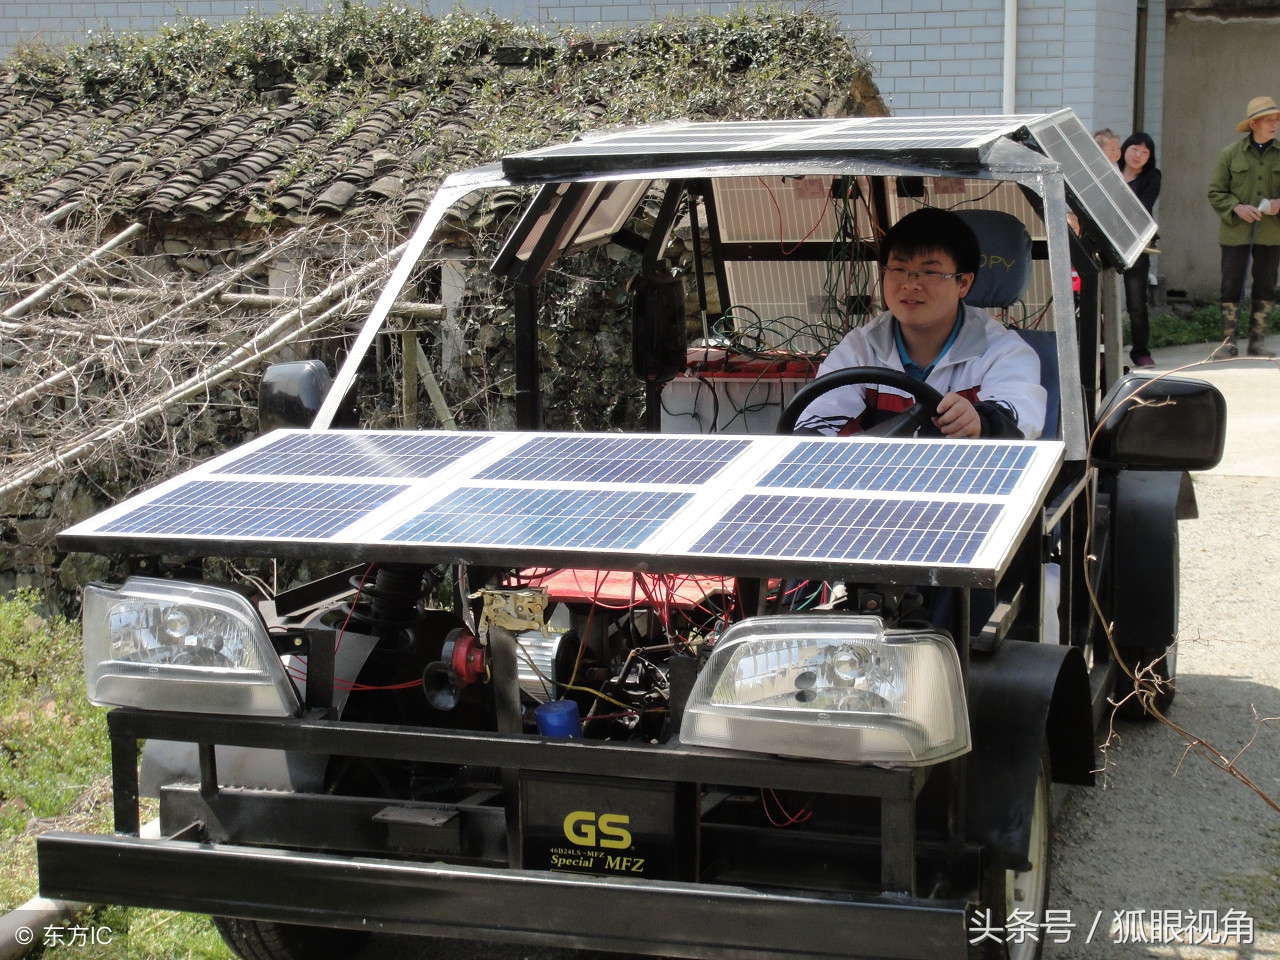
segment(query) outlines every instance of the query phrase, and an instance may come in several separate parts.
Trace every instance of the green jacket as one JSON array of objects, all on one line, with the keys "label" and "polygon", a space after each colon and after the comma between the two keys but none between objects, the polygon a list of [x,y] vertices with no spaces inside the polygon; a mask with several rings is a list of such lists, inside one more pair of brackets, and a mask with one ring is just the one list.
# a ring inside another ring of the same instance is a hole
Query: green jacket
[{"label": "green jacket", "polygon": [[1248,145],[1251,137],[1247,136],[1230,145],[1220,155],[1208,192],[1208,199],[1222,221],[1219,232],[1219,243],[1223,246],[1240,246],[1255,243],[1268,246],[1280,245],[1280,215],[1265,215],[1255,226],[1240,219],[1232,210],[1238,203],[1257,204],[1264,198],[1280,199],[1280,142],[1272,139],[1260,154]]}]

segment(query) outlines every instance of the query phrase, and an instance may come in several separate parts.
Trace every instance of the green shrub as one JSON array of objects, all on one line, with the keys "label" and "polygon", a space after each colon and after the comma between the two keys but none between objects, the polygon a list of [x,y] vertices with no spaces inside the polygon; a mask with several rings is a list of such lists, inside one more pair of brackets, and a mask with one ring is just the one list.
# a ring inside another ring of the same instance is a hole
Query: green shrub
[{"label": "green shrub", "polygon": [[[1196,308],[1188,318],[1170,312],[1152,313],[1150,317],[1150,346],[1155,348],[1190,344],[1213,343],[1221,340],[1221,310],[1219,305],[1211,304]],[[1270,315],[1268,326],[1269,332],[1280,332],[1280,309],[1274,309]],[[1126,342],[1131,342],[1129,325],[1127,319],[1124,328]],[[1242,318],[1241,335],[1247,335],[1247,320]]]}]

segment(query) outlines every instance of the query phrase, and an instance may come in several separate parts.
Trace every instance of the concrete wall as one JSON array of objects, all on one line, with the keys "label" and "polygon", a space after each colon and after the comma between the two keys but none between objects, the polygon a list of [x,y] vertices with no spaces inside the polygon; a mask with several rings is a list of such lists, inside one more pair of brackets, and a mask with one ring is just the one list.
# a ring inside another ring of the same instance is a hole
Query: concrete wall
[{"label": "concrete wall", "polygon": [[948,113],[1043,112],[1070,105],[1090,129],[1105,126],[1128,130],[1132,117],[1136,4],[1131,0],[1087,0],[1065,4],[1058,0],[1019,0],[1017,4],[1016,78],[1012,105],[1003,103],[1005,4],[1004,0],[876,0],[844,4],[842,21],[865,40],[864,48],[878,67],[877,84],[895,114]]},{"label": "concrete wall", "polygon": [[1274,64],[1276,43],[1280,38],[1280,12],[1273,3],[1268,9],[1236,14],[1189,10],[1174,11],[1168,22],[1164,107],[1165,127],[1169,133],[1160,148],[1159,163],[1164,176],[1160,210],[1160,271],[1170,289],[1184,289],[1193,299],[1218,300],[1219,258],[1216,215],[1208,204],[1205,192],[1220,150],[1239,136],[1234,125],[1243,117],[1248,99],[1265,94],[1280,99],[1280,74],[1265,65]]}]

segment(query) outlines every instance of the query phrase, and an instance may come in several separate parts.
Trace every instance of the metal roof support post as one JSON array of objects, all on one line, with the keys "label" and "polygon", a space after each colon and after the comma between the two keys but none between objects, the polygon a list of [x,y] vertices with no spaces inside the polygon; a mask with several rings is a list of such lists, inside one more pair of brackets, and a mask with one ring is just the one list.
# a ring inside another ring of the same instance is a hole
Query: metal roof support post
[{"label": "metal roof support post", "polygon": [[1107,270],[1102,273],[1100,278],[1101,294],[1101,339],[1103,347],[1104,373],[1103,392],[1122,376],[1124,364],[1122,310],[1120,275],[1117,271]]},{"label": "metal roof support post", "polygon": [[533,283],[520,279],[514,285],[515,381],[516,427],[522,430],[540,430],[543,426],[543,412],[541,404],[537,328],[537,303]]}]

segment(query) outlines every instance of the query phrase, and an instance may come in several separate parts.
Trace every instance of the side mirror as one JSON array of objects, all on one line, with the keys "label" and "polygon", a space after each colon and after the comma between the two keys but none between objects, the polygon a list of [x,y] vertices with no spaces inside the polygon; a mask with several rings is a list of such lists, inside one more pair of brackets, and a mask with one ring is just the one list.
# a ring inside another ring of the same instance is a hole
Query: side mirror
[{"label": "side mirror", "polygon": [[1207,382],[1189,378],[1144,375],[1133,373],[1120,379],[1103,400],[1091,454],[1095,460],[1125,468],[1159,470],[1208,470],[1219,464],[1224,450],[1226,427],[1226,401],[1219,390]]},{"label": "side mirror", "polygon": [[258,402],[259,432],[264,434],[278,427],[309,427],[317,414],[333,382],[324,363],[318,360],[305,360],[270,365],[263,373],[260,385]]}]

